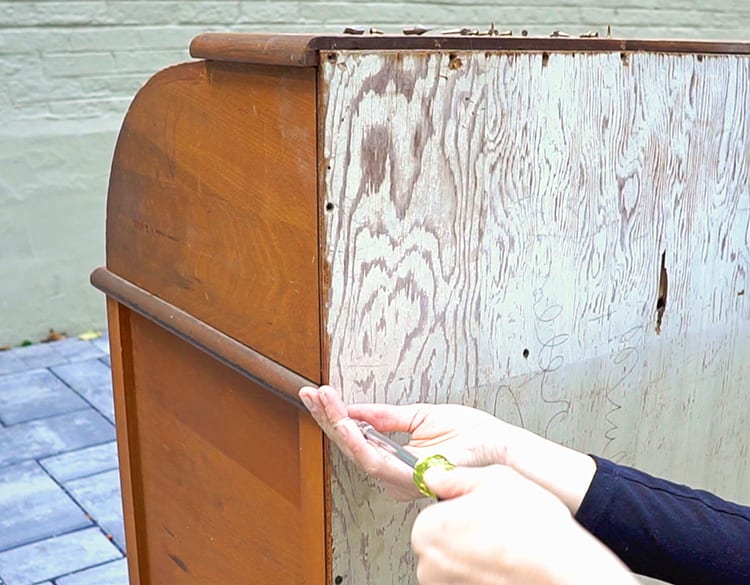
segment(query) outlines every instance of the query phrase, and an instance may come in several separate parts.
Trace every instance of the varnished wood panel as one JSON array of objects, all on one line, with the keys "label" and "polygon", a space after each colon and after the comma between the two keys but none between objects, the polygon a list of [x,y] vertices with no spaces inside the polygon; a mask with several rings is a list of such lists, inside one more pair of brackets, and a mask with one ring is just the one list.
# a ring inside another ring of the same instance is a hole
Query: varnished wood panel
[{"label": "varnished wood panel", "polygon": [[142,551],[143,534],[142,525],[137,517],[138,502],[142,501],[139,454],[135,440],[137,434],[135,408],[132,398],[133,375],[130,328],[130,310],[108,297],[107,302],[108,328],[113,386],[113,398],[115,413],[119,468],[123,510],[123,520],[125,531],[129,580],[130,585],[140,585],[145,582],[141,580],[143,566],[140,561],[147,556]]},{"label": "varnished wood panel", "polygon": [[305,35],[283,34],[223,33],[204,33],[194,38],[190,45],[190,53],[192,57],[228,62],[234,62],[270,65],[307,67],[316,66],[318,62],[318,52],[308,45],[315,36]]},{"label": "varnished wood panel", "polygon": [[197,62],[173,67],[154,76],[134,100],[120,134],[111,171],[107,213],[107,263],[108,269],[311,380],[320,379],[319,332],[315,77],[313,70]]},{"label": "varnished wood panel", "polygon": [[182,339],[261,386],[266,390],[282,398],[300,409],[306,411],[299,398],[298,391],[303,386],[313,383],[203,322],[186,312],[125,280],[103,267],[98,267],[91,275],[91,283],[114,300]]},{"label": "varnished wood panel", "polygon": [[[331,287],[325,291],[328,380],[344,391],[346,401],[455,402],[479,407],[560,442],[746,501],[750,490],[750,395],[746,392],[750,366],[750,63],[748,57],[633,53],[338,53],[321,63],[326,212],[324,260]],[[334,451],[332,465],[334,572],[352,583],[415,583],[408,536],[417,505],[392,504]]]},{"label": "varnished wood panel", "polygon": [[127,391],[131,396],[129,416],[136,418],[136,434],[128,436],[130,451],[139,454],[139,495],[134,503],[141,567],[141,585],[202,585],[236,583],[323,585],[324,578],[324,525],[321,433],[304,413],[142,317],[131,312],[133,380]]}]

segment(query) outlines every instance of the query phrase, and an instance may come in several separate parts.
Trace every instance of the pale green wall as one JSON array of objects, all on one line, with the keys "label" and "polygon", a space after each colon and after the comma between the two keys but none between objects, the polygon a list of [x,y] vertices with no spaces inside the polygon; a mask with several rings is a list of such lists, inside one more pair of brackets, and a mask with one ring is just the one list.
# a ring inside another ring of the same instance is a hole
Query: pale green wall
[{"label": "pale green wall", "polygon": [[292,2],[232,1],[0,1],[0,252],[0,345],[41,338],[50,327],[72,333],[104,326],[104,298],[87,284],[90,271],[103,262],[105,197],[109,165],[116,135],[127,105],[139,86],[157,69],[188,58],[186,49],[192,36],[205,30],[339,31],[347,24],[373,25],[396,32],[402,24],[481,25],[494,21],[501,30],[527,28],[531,33],[546,34],[555,29],[579,33],[612,25],[615,35],[632,37],[749,38],[750,2],[653,0],[528,0],[498,3],[457,0],[425,2],[326,2],[311,0]]}]

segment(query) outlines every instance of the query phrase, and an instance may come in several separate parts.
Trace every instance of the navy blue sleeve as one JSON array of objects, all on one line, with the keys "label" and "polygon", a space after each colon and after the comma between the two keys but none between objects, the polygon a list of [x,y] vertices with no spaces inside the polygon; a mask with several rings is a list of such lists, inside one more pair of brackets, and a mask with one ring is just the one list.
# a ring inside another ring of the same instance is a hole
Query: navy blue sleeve
[{"label": "navy blue sleeve", "polygon": [[731,585],[750,584],[750,508],[728,502],[712,494],[653,477],[637,470],[594,457],[597,464],[596,474],[576,516],[579,523],[614,552],[635,573],[660,579],[675,585]]}]

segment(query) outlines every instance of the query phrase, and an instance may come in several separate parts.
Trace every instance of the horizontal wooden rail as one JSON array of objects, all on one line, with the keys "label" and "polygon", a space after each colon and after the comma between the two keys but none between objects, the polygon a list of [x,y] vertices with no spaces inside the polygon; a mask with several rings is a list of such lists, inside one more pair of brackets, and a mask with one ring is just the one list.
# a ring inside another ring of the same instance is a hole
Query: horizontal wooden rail
[{"label": "horizontal wooden rail", "polygon": [[300,408],[304,408],[297,394],[300,387],[315,384],[178,308],[104,268],[100,267],[94,270],[90,277],[92,285],[140,315],[160,325],[164,328],[192,345],[197,347],[269,391]]},{"label": "horizontal wooden rail", "polygon": [[583,52],[641,52],[731,54],[750,54],[750,42],[745,41],[632,39],[603,37],[589,38],[572,37],[443,35],[429,33],[422,36],[388,35],[365,35],[226,33],[203,33],[194,38],[190,46],[190,56],[205,59],[267,65],[302,66],[306,67],[318,65],[320,52],[363,50],[368,51],[451,50]]},{"label": "horizontal wooden rail", "polygon": [[213,60],[256,64],[261,65],[273,65],[303,67],[318,66],[318,51],[310,47],[309,42],[315,37],[310,35],[208,33],[204,33],[194,38],[190,45],[190,53],[191,57]]}]

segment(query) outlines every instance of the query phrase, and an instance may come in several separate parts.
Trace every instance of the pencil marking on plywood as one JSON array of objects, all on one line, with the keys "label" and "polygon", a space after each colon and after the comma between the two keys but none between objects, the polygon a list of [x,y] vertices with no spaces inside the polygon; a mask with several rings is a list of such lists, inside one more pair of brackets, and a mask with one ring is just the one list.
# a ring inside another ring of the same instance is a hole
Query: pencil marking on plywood
[{"label": "pencil marking on plywood", "polygon": [[[750,58],[733,56],[713,57],[700,63],[690,55],[620,54],[554,55],[459,52],[452,62],[448,54],[340,52],[335,64],[322,63],[325,102],[324,157],[331,162],[324,176],[325,198],[337,211],[326,215],[325,256],[331,267],[327,328],[330,344],[329,380],[349,401],[456,402],[473,405],[566,444],[738,497],[750,490],[750,472],[746,461],[714,454],[747,452],[748,401],[739,381],[750,377],[750,301],[740,293],[750,287],[750,127]],[[332,454],[334,568],[353,582],[415,583],[408,539],[411,522],[422,504],[395,505],[337,453]],[[705,423],[710,418],[721,420],[725,430]]]}]

